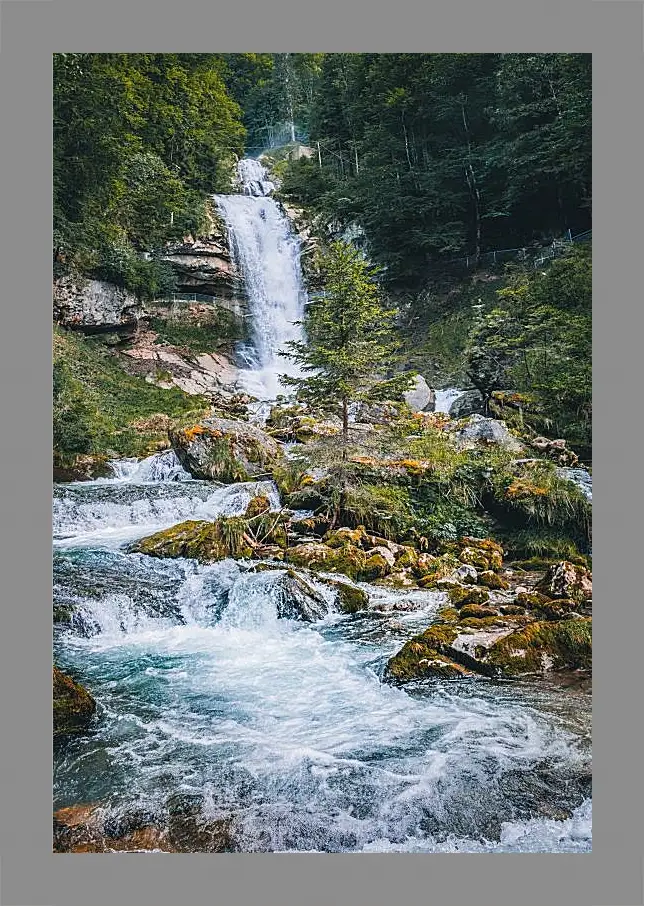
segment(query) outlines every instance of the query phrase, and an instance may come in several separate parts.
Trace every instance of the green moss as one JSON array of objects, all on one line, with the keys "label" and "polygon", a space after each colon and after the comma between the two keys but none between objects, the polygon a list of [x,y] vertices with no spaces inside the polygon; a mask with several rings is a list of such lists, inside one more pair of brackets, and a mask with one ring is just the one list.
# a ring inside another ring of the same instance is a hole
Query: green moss
[{"label": "green moss", "polygon": [[154,316],[150,321],[150,326],[157,334],[157,343],[175,346],[194,354],[206,353],[230,349],[235,341],[243,338],[242,322],[231,312],[220,306],[213,306],[208,317],[201,315],[199,324],[187,319],[183,320],[172,320]]},{"label": "green moss", "polygon": [[503,578],[494,572],[489,570],[487,570],[480,573],[478,579],[479,583],[487,588],[495,590],[498,589],[508,589],[509,583]]},{"label": "green moss", "polygon": [[369,603],[369,598],[366,592],[362,589],[356,586],[340,581],[330,581],[329,583],[337,592],[337,605],[339,610],[346,614],[352,614],[362,610],[366,609]]},{"label": "green moss", "polygon": [[505,674],[540,673],[550,669],[566,668],[590,670],[591,666],[592,652],[592,619],[574,619],[557,622],[534,622],[496,642],[489,651],[487,661],[490,665],[500,668]]},{"label": "green moss", "polygon": [[252,556],[252,551],[245,538],[246,524],[244,517],[221,517],[214,522],[189,520],[135,542],[130,548],[131,551],[161,558],[185,557],[207,563],[230,557],[239,558]]},{"label": "green moss", "polygon": [[[386,669],[386,678],[391,681],[402,682],[424,677],[433,674],[435,664],[445,667],[447,663],[454,664],[444,652],[459,634],[455,629],[445,624],[434,624],[423,633],[406,642],[402,649],[388,661]],[[455,665],[456,672],[464,673],[463,669]]]},{"label": "green moss", "polygon": [[54,665],[53,670],[53,732],[55,737],[79,732],[86,728],[96,709],[96,702],[87,690],[64,673]]},{"label": "green moss", "polygon": [[450,601],[455,607],[459,608],[465,605],[472,604],[480,605],[486,603],[489,599],[489,593],[485,588],[473,587],[466,588],[459,586],[448,589],[448,596]]},{"label": "green moss", "polygon": [[479,620],[488,617],[498,617],[497,611],[492,608],[483,606],[479,604],[472,603],[463,605],[460,611],[460,620],[468,618],[474,618]]}]

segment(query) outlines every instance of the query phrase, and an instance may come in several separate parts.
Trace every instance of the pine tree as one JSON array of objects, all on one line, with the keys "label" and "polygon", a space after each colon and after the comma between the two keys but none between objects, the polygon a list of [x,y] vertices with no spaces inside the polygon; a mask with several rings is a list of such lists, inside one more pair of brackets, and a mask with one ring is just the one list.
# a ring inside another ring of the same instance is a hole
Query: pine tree
[{"label": "pine tree", "polygon": [[281,376],[283,385],[295,387],[297,398],[324,411],[342,410],[343,426],[343,458],[346,458],[349,434],[349,407],[351,403],[390,399],[395,398],[412,385],[414,375],[410,372],[398,373],[394,371],[399,361],[394,329],[394,312],[384,307],[376,280],[377,272],[352,245],[338,241],[332,244],[320,263],[324,292],[309,305],[305,324],[308,342],[290,342],[283,354],[296,362],[307,376],[299,377]]}]

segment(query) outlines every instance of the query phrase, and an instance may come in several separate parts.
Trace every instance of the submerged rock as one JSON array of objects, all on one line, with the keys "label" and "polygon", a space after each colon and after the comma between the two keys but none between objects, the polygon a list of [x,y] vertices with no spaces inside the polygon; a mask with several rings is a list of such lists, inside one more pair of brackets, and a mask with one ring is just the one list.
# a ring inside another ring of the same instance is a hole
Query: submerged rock
[{"label": "submerged rock", "polygon": [[250,423],[212,416],[189,428],[170,431],[170,441],[182,465],[195,479],[218,480],[227,483],[242,481],[264,474],[283,457],[277,442],[264,431]]},{"label": "submerged rock", "polygon": [[82,686],[54,665],[53,670],[53,732],[55,737],[76,733],[85,730],[96,710],[96,702],[90,693]]}]

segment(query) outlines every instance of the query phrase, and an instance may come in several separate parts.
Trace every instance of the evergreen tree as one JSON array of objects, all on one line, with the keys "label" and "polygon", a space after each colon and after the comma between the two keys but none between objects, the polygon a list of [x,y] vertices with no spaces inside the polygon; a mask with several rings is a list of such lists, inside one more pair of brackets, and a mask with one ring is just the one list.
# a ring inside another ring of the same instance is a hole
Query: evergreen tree
[{"label": "evergreen tree", "polygon": [[296,388],[298,398],[324,411],[342,410],[343,426],[343,459],[347,456],[349,407],[354,402],[392,399],[410,387],[414,376],[410,373],[394,373],[399,360],[394,331],[394,312],[384,308],[376,280],[377,272],[352,245],[334,241],[320,263],[324,292],[309,305],[306,321],[307,342],[291,342],[284,354],[297,363],[308,376],[298,377],[281,376],[283,384]]}]

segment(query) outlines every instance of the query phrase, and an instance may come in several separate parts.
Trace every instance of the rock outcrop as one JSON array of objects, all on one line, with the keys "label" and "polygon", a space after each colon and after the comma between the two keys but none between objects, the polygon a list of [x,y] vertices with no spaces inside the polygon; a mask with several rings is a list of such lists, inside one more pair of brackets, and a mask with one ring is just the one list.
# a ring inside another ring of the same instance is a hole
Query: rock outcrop
[{"label": "rock outcrop", "polygon": [[227,483],[245,481],[264,474],[283,457],[277,442],[263,430],[250,423],[212,416],[191,427],[170,432],[170,441],[183,467],[195,478],[221,481]]},{"label": "rock outcrop", "polygon": [[56,280],[53,285],[53,318],[60,326],[70,329],[77,329],[87,333],[134,330],[142,314],[142,305],[136,297],[126,290],[107,282],[74,275],[67,275]]}]

